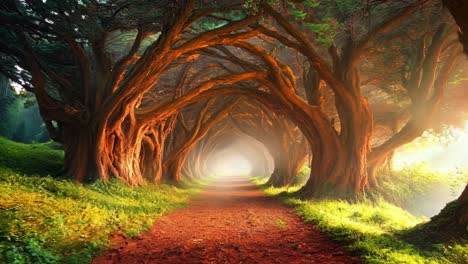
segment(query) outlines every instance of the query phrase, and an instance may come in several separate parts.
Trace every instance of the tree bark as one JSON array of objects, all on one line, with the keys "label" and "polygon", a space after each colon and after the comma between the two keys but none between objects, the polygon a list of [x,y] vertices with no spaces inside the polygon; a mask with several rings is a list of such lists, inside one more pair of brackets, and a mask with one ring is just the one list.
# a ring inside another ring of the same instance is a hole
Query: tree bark
[{"label": "tree bark", "polygon": [[436,243],[444,243],[458,241],[465,241],[468,234],[468,185],[467,185],[459,198],[454,201],[449,203],[443,208],[439,214],[431,218],[429,222],[424,224],[421,228],[417,229],[414,235],[420,237],[423,235],[428,239]]},{"label": "tree bark", "polygon": [[96,153],[95,133],[87,127],[77,124],[63,124],[63,142],[65,158],[64,159],[64,166],[67,176],[80,182],[89,182],[98,179],[96,159],[95,161]]},{"label": "tree bark", "polygon": [[459,28],[459,37],[460,41],[463,45],[464,52],[468,55],[468,19],[466,15],[468,11],[468,4],[466,1],[454,0],[443,0],[444,5],[447,7],[455,20]]},{"label": "tree bark", "polygon": [[460,214],[461,216],[458,223],[465,227],[465,231],[467,231],[468,233],[468,183],[465,187],[465,188],[461,195],[457,200],[457,202],[459,205]]}]

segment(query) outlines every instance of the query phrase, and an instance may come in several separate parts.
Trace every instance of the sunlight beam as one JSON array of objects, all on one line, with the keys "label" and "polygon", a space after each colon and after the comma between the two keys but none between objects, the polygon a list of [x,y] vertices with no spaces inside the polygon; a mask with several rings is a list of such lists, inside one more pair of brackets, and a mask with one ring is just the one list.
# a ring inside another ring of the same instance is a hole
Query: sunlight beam
[{"label": "sunlight beam", "polygon": [[445,173],[468,168],[468,121],[467,121],[464,128],[449,128],[446,132],[445,136],[439,136],[425,132],[422,137],[415,140],[411,143],[397,150],[393,160],[393,165],[394,169],[398,170],[419,164],[425,163],[431,169]]}]

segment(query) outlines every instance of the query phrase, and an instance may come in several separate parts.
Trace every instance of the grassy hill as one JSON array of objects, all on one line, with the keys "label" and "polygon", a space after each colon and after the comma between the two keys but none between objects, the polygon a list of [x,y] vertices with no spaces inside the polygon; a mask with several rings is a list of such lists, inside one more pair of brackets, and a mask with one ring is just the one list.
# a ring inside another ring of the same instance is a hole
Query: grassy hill
[{"label": "grassy hill", "polygon": [[13,170],[18,173],[25,174],[52,175],[60,171],[63,165],[63,151],[59,149],[56,144],[52,143],[30,144],[17,143],[4,138],[0,137],[0,168],[8,168]]}]

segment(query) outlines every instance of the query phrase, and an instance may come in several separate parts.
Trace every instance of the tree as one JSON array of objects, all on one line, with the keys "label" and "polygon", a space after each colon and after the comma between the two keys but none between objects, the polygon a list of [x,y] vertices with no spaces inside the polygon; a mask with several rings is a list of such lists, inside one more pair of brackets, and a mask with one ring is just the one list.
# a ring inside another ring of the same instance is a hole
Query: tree
[{"label": "tree", "polygon": [[10,110],[15,101],[15,98],[11,89],[8,79],[4,76],[0,74],[0,135],[4,137],[11,138],[12,134],[12,126],[13,128],[11,117]]},{"label": "tree", "polygon": [[[437,215],[432,218],[430,222],[426,224],[423,228],[431,235],[432,239],[441,240],[457,238],[466,238],[466,234],[468,231],[468,183],[459,198],[449,204]],[[459,27],[459,40],[463,45],[465,54],[468,54],[468,20],[465,14],[468,10],[468,4],[463,1],[443,0],[444,4],[448,7],[456,22]]]},{"label": "tree", "polygon": [[465,54],[466,53],[468,53],[468,20],[466,17],[466,13],[468,10],[468,5],[465,1],[447,0],[443,0],[444,5],[447,7],[454,18],[459,28],[459,32],[458,32],[460,40],[460,41],[463,45]]},{"label": "tree", "polygon": [[[337,129],[334,122],[330,122],[323,111],[317,111],[317,108],[311,109],[313,105],[317,106],[321,100],[315,100],[306,105],[299,101],[304,112],[312,113],[306,117],[309,121],[303,124],[301,128],[305,135],[311,135],[308,139],[314,154],[314,159],[312,165],[312,174],[303,191],[315,195],[321,195],[331,191],[335,195],[351,195],[362,192],[371,187],[371,183],[376,183],[375,179],[369,177],[367,169],[368,155],[370,151],[370,142],[373,129],[373,116],[367,100],[362,93],[361,72],[360,63],[369,50],[367,46],[374,45],[379,38],[406,19],[427,2],[416,1],[407,6],[387,4],[368,11],[370,15],[363,19],[370,22],[360,28],[355,28],[355,23],[343,28],[338,45],[330,44],[328,57],[318,55],[316,48],[309,32],[302,30],[304,23],[284,16],[265,2],[260,3],[266,13],[272,17],[280,28],[276,30],[263,25],[257,27],[263,34],[277,40],[306,57],[313,69],[306,87],[310,95],[314,94],[316,99],[321,98],[320,92],[322,81],[334,92],[335,104],[339,119],[339,123]],[[346,20],[340,21],[344,26],[356,19],[356,15],[343,16]],[[300,11],[306,18],[305,6],[300,9],[294,4],[290,14]],[[384,18],[369,20],[374,16],[379,16]],[[389,16],[382,16],[383,9]],[[399,8],[399,12],[389,11]],[[354,13],[363,14],[354,9]]]},{"label": "tree", "polygon": [[[111,1],[104,3],[92,1],[20,1],[8,0],[2,4],[1,48],[3,61],[1,71],[11,79],[23,85],[26,90],[35,94],[44,120],[51,138],[63,144],[65,149],[65,167],[69,176],[79,181],[89,180],[98,176],[106,180],[112,175],[131,185],[142,183],[143,178],[139,164],[142,138],[153,126],[166,120],[183,107],[192,103],[195,91],[177,99],[175,107],[169,106],[174,99],[173,94],[160,99],[156,104],[142,105],[142,99],[154,86],[161,76],[184,63],[195,59],[197,51],[211,45],[223,44],[255,35],[255,30],[237,31],[256,20],[258,16],[242,16],[237,20],[229,20],[215,15],[216,27],[205,30],[196,27],[197,22],[221,10],[238,10],[243,7],[238,3],[214,7],[210,4],[195,6],[195,1],[160,1],[156,3],[145,1],[134,1],[130,3]],[[108,52],[109,37],[118,31],[132,36],[123,51],[118,54]],[[200,87],[198,92],[218,84],[213,82]]]}]

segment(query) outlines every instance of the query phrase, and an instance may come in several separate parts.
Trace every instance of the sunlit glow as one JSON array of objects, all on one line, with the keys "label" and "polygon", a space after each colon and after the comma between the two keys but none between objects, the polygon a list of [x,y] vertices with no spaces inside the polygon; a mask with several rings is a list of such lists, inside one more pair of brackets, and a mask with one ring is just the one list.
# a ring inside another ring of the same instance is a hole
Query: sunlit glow
[{"label": "sunlit glow", "polygon": [[223,152],[218,154],[217,156],[210,161],[209,170],[213,176],[221,177],[238,176],[245,176],[249,175],[252,171],[252,165],[249,160],[244,157],[243,155],[236,153]]},{"label": "sunlit glow", "polygon": [[19,84],[15,82],[11,82],[10,84],[11,86],[14,90],[16,94],[20,94],[25,92],[25,89]]},{"label": "sunlit glow", "polygon": [[450,138],[442,138],[426,133],[422,137],[407,145],[401,148],[397,151],[393,160],[393,165],[396,170],[422,163],[426,163],[429,169],[442,172],[448,172],[458,170],[464,170],[468,169],[468,121],[467,121],[464,128],[451,128],[447,131]]}]

